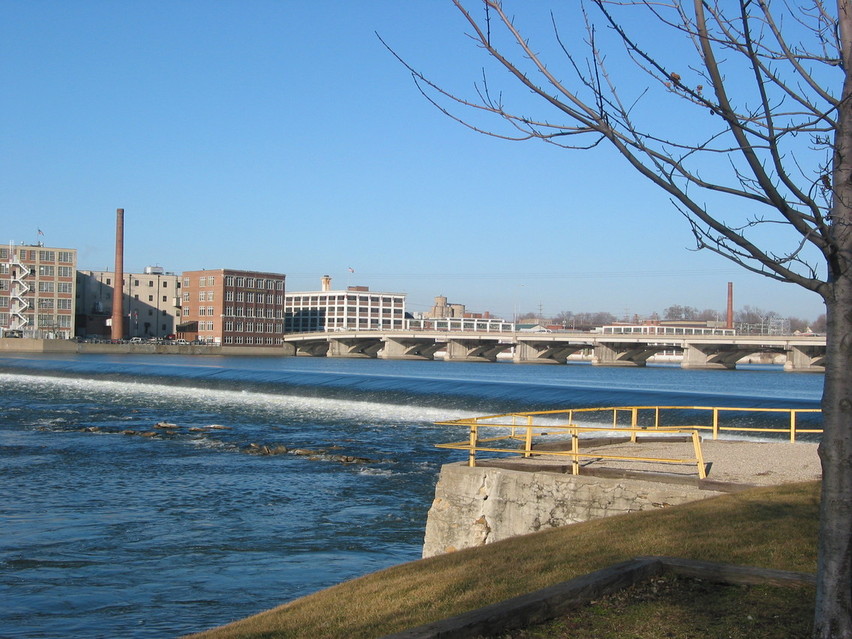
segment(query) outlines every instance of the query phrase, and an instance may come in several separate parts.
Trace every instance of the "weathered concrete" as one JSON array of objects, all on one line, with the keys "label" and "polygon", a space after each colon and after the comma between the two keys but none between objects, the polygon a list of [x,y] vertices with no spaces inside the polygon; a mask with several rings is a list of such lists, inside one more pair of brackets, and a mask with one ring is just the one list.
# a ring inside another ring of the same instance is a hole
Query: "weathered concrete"
[{"label": "weathered concrete", "polygon": [[[708,478],[699,481],[695,464],[667,464],[624,460],[587,458],[580,476],[569,475],[570,463],[540,455],[529,459],[481,460],[472,469],[465,461],[442,467],[427,522],[423,553],[426,557],[489,543],[514,536],[602,517],[671,506],[753,486],[817,480],[822,476],[816,443],[750,442],[731,440],[712,440],[701,443]],[[617,442],[586,448],[585,453],[659,459],[687,459],[693,454],[691,442],[650,441],[646,443]]]},{"label": "weathered concrete", "polygon": [[499,540],[540,530],[612,515],[659,508],[714,496],[721,492],[700,489],[697,485],[655,482],[632,479],[608,479],[592,476],[577,476],[555,472],[529,472],[492,467],[470,467],[462,462],[444,466],[441,471],[433,503],[428,515],[423,552],[423,558],[494,542]]}]

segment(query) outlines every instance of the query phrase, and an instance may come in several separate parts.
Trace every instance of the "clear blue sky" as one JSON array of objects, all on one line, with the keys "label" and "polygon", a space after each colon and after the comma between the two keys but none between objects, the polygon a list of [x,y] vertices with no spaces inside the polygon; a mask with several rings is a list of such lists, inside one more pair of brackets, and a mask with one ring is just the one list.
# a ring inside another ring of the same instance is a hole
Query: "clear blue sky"
[{"label": "clear blue sky", "polygon": [[512,143],[474,134],[440,113],[418,94],[406,71],[377,40],[376,30],[414,65],[452,87],[467,90],[479,77],[482,58],[464,36],[465,26],[449,0],[229,1],[1,0],[0,9],[0,207],[4,242],[43,242],[50,246],[77,248],[79,269],[112,269],[115,208],[126,210],[125,271],[156,264],[175,272],[205,268],[243,268],[287,273],[287,290],[317,290],[321,274],[333,276],[335,288],[358,284],[379,290],[408,293],[409,310],[427,310],[436,295],[509,318],[516,312],[602,311],[646,315],[674,304],[724,310],[727,281],[735,282],[735,307],[750,305],[812,320],[824,310],[817,295],[749,274],[714,254],[694,252],[690,229],[664,196],[637,178],[623,162],[604,151],[573,153],[534,143]]}]

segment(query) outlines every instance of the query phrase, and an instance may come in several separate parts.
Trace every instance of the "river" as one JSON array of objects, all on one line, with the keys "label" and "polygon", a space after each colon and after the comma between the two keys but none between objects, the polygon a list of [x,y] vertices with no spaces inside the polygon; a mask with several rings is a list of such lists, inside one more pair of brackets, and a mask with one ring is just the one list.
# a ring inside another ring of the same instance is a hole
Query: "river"
[{"label": "river", "polygon": [[[426,517],[441,464],[462,459],[461,453],[433,448],[435,444],[464,438],[462,433],[434,421],[510,411],[605,405],[694,405],[818,407],[823,375],[785,373],[773,366],[730,371],[692,371],[673,367],[605,368],[579,364],[553,366],[341,359],[155,355],[5,355],[0,358],[0,485],[3,495],[0,507],[0,638],[172,637],[226,623],[336,583],[420,557]],[[256,454],[263,445],[275,450],[311,449],[317,454]]]}]

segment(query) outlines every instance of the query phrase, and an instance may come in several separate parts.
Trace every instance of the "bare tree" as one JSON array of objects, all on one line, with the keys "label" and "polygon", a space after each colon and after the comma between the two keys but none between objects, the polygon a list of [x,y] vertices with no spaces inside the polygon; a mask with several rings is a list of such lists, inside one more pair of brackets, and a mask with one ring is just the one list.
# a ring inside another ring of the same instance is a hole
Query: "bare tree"
[{"label": "bare tree", "polygon": [[[691,228],[698,249],[712,250],[746,269],[778,281],[793,283],[819,294],[826,303],[828,352],[823,400],[824,432],[820,450],[823,472],[815,637],[852,637],[852,347],[852,235],[850,229],[852,206],[852,0],[591,0],[561,4],[568,18],[551,17],[552,35],[536,42],[500,0],[453,0],[469,28],[468,36],[485,55],[485,60],[520,91],[503,92],[486,72],[469,96],[450,92],[404,61],[421,92],[447,115],[478,132],[510,140],[537,140],[570,150],[609,146],[646,179],[665,191]],[[526,15],[538,11],[538,4],[518,3],[518,12]],[[564,32],[582,26],[581,39]],[[630,90],[639,76],[644,77],[641,88]],[[626,82],[616,76],[629,68]]]}]

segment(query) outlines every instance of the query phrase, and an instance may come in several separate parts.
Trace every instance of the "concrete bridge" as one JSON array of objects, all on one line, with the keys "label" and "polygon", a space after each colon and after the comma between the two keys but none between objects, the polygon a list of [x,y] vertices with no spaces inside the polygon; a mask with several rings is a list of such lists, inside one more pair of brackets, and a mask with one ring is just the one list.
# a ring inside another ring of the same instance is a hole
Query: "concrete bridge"
[{"label": "concrete bridge", "polygon": [[517,363],[565,364],[571,356],[583,354],[593,365],[610,366],[644,366],[652,356],[665,352],[682,354],[682,367],[696,369],[734,369],[740,359],[758,354],[785,355],[785,370],[797,372],[823,372],[826,347],[825,338],[815,336],[661,335],[609,334],[578,332],[551,333],[438,331],[344,331],[340,332],[302,333],[285,335],[285,347],[295,355],[311,356],[430,360],[440,351],[445,361],[494,362],[501,354]]}]

